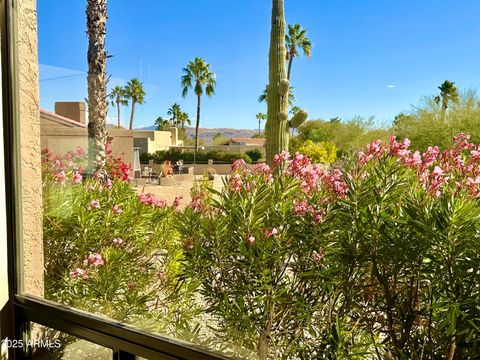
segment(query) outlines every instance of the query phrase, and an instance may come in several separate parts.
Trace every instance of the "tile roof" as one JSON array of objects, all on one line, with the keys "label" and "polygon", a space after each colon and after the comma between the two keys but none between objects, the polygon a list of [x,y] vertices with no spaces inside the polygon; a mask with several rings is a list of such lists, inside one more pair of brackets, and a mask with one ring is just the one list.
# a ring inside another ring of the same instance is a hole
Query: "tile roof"
[{"label": "tile roof", "polygon": [[226,141],[221,145],[226,145],[230,143],[244,143],[247,145],[253,145],[264,146],[266,141],[266,139],[264,138],[230,138],[230,139]]}]

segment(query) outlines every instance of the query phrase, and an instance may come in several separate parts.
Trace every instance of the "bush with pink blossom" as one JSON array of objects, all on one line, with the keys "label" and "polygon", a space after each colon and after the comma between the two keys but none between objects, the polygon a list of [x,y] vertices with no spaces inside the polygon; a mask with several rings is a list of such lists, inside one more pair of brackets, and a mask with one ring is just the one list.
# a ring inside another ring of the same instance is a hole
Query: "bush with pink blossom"
[{"label": "bush with pink blossom", "polygon": [[388,143],[374,141],[348,161],[344,168],[322,171],[300,154],[283,153],[276,156],[273,169],[262,163],[249,170],[242,161],[235,162],[221,192],[204,188],[181,214],[178,229],[182,236],[184,252],[182,279],[196,279],[205,309],[217,322],[215,334],[218,340],[230,344],[234,355],[244,354],[234,349],[247,349],[257,354],[258,358],[306,359],[321,358],[390,358],[394,359],[475,358],[480,352],[480,203],[480,146],[469,142],[468,136],[459,134],[449,149],[441,152],[435,146],[422,153],[410,150],[408,138],[399,143],[393,136]]},{"label": "bush with pink blossom", "polygon": [[44,232],[45,294],[46,298],[117,320],[149,327],[150,329],[177,336],[182,329],[177,325],[195,314],[196,308],[187,291],[176,291],[178,260],[182,249],[172,225],[181,199],[168,203],[149,193],[138,194],[120,167],[112,174],[107,166],[107,176],[82,178],[82,169],[86,164],[83,153],[72,154],[68,160],[64,157],[58,158],[45,151],[43,164],[44,174],[43,186],[44,194]]}]

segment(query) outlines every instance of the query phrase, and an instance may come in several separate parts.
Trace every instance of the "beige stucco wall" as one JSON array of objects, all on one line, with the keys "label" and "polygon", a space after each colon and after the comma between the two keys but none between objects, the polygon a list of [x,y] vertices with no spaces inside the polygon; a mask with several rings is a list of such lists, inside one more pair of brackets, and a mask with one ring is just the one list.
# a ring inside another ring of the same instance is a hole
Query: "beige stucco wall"
[{"label": "beige stucco wall", "polygon": [[140,147],[140,153],[154,153],[157,151],[168,150],[172,146],[178,145],[178,140],[175,138],[176,132],[166,131],[142,130],[134,130],[135,146]]},{"label": "beige stucco wall", "polygon": [[[53,126],[48,122],[42,121],[41,132],[41,149],[48,148],[53,154],[61,156],[71,150],[76,150],[78,146],[82,147],[86,152],[88,144],[87,128],[70,128],[62,126]],[[133,136],[131,131],[120,129],[108,129],[108,136],[113,137],[111,145],[112,154],[115,158],[122,157],[123,161],[133,166]]]},{"label": "beige stucco wall", "polygon": [[18,11],[17,34],[16,44],[18,49],[17,58],[17,69],[19,89],[18,94],[18,110],[20,154],[20,181],[21,199],[19,208],[21,229],[20,236],[21,251],[23,251],[23,291],[27,293],[42,296],[43,292],[43,252],[42,229],[42,197],[40,157],[40,122],[39,99],[39,85],[37,33],[36,0],[22,0],[15,2]]},{"label": "beige stucco wall", "polygon": [[[7,256],[6,212],[5,185],[5,179],[4,166],[0,166],[0,238],[0,312],[8,300],[8,279]],[[0,164],[4,164],[4,153],[3,130],[3,120],[0,125]],[[0,120],[3,113],[2,108],[2,104],[0,101]],[[2,97],[1,88],[0,86],[0,99]],[[0,359],[3,357],[0,353]],[[0,82],[1,80],[1,73],[0,75]]]}]

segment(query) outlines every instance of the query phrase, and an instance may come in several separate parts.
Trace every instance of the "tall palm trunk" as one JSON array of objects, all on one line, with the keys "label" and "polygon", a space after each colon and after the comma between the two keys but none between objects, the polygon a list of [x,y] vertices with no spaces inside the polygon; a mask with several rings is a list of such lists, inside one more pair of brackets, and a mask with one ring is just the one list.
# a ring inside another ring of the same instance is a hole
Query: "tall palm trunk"
[{"label": "tall palm trunk", "polygon": [[194,165],[196,165],[196,161],[198,149],[198,137],[200,118],[200,109],[201,99],[201,95],[197,95],[197,115],[196,120],[195,139],[194,159]]},{"label": "tall palm trunk", "polygon": [[261,132],[261,119],[259,119],[258,130],[259,135]]},{"label": "tall palm trunk", "polygon": [[132,100],[132,106],[130,120],[129,129],[132,130],[133,128],[133,124],[135,108],[135,101]]},{"label": "tall palm trunk", "polygon": [[118,128],[121,128],[120,117],[120,103],[121,102],[117,101],[117,114]]},{"label": "tall palm trunk", "polygon": [[294,56],[294,54],[291,50],[289,56],[288,68],[287,75],[287,79],[290,80],[291,70],[292,65]]},{"label": "tall palm trunk", "polygon": [[107,55],[105,49],[106,26],[107,14],[107,0],[88,0],[86,9],[87,23],[87,32],[89,41],[88,46],[87,58],[88,62],[88,73],[87,77],[88,89],[88,133],[89,145],[88,149],[89,161],[89,167],[90,171],[102,169],[105,165],[106,153],[105,149],[107,136],[106,120],[108,109],[107,101],[106,72],[106,65]]}]

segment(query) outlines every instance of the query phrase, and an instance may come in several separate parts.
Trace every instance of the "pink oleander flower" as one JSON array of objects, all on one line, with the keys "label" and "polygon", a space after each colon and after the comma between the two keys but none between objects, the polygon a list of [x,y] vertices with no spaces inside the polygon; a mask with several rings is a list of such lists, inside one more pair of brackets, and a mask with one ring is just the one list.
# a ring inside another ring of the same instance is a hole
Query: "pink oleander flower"
[{"label": "pink oleander flower", "polygon": [[275,228],[271,229],[273,230],[265,229],[265,234],[266,238],[269,238],[273,236],[274,237],[278,234],[278,230]]},{"label": "pink oleander flower", "polygon": [[325,211],[323,210],[319,210],[321,211],[313,211],[313,222],[315,223],[319,223],[323,221],[325,215]]},{"label": "pink oleander flower", "polygon": [[234,161],[231,167],[232,171],[237,171],[237,170],[245,168],[246,163],[245,162],[243,159],[238,159]]},{"label": "pink oleander flower", "polygon": [[325,186],[333,195],[343,197],[347,194],[348,190],[348,186],[342,178],[343,174],[340,169],[336,169],[328,173],[324,173],[322,177],[322,181]]},{"label": "pink oleander flower", "polygon": [[416,151],[412,154],[410,154],[403,159],[403,161],[405,165],[414,167],[422,164],[422,159],[420,154],[419,151]]},{"label": "pink oleander flower", "polygon": [[167,280],[167,276],[163,273],[162,272],[158,272],[157,275],[158,279],[162,281],[163,281]]},{"label": "pink oleander flower", "polygon": [[73,179],[72,179],[74,184],[78,184],[82,183],[83,178],[81,174],[77,171],[76,170],[73,174]]},{"label": "pink oleander flower", "polygon": [[172,204],[172,208],[174,209],[178,209],[181,203],[181,200],[184,198],[181,196],[179,197],[175,197],[175,198]]},{"label": "pink oleander flower", "polygon": [[118,205],[114,205],[112,208],[112,212],[115,214],[119,214],[123,213],[123,209]]},{"label": "pink oleander flower", "polygon": [[273,179],[272,171],[271,170],[269,166],[265,163],[258,163],[260,164],[256,164],[253,168],[254,173],[259,175],[263,175],[265,181],[268,182],[272,181]]},{"label": "pink oleander flower", "polygon": [[278,166],[281,163],[290,160],[291,156],[289,152],[288,151],[284,151],[280,154],[276,154],[274,157],[274,166]]},{"label": "pink oleander flower", "polygon": [[408,149],[411,143],[409,139],[407,138],[404,139],[403,143],[397,143],[395,135],[390,138],[390,154],[402,158],[408,156],[410,152]]},{"label": "pink oleander flower", "polygon": [[470,154],[471,154],[471,158],[476,161],[480,160],[480,150],[472,150]]},{"label": "pink oleander flower", "polygon": [[313,211],[313,208],[305,201],[301,201],[299,202],[295,202],[294,205],[294,214],[297,216],[304,216],[309,213]]},{"label": "pink oleander flower", "polygon": [[144,204],[149,205],[154,205],[158,208],[165,208],[167,205],[165,200],[158,199],[154,194],[150,193],[142,193],[138,195],[139,200]]},{"label": "pink oleander flower", "polygon": [[124,240],[121,238],[115,238],[114,237],[113,242],[116,246],[122,246],[120,245],[124,244]]},{"label": "pink oleander flower", "polygon": [[430,165],[438,159],[439,155],[439,151],[438,146],[434,146],[434,147],[429,146],[426,152],[422,154],[423,162],[423,166],[426,167],[430,166]]},{"label": "pink oleander flower", "polygon": [[249,245],[253,245],[255,242],[255,237],[252,235],[250,235],[246,240],[247,244]]},{"label": "pink oleander flower", "polygon": [[100,208],[100,204],[99,200],[92,200],[88,206],[87,208],[90,210],[94,209],[98,209]]},{"label": "pink oleander flower", "polygon": [[73,279],[81,278],[85,280],[89,278],[88,273],[86,270],[80,268],[76,268],[75,270],[70,272],[70,277]]},{"label": "pink oleander flower", "polygon": [[91,184],[90,183],[87,187],[87,190],[90,191],[94,191],[95,189],[95,187]]},{"label": "pink oleander flower", "polygon": [[56,172],[53,177],[53,178],[55,182],[63,184],[66,180],[66,176],[65,171],[61,170],[63,171]]},{"label": "pink oleander flower", "polygon": [[367,157],[370,156],[369,160],[370,159],[374,157],[378,157],[382,155],[386,149],[385,148],[381,140],[375,140],[366,146],[366,153]]},{"label": "pink oleander flower", "polygon": [[81,156],[85,155],[85,152],[82,147],[78,146],[76,150],[76,154],[77,156]]},{"label": "pink oleander flower", "polygon": [[112,189],[113,187],[113,182],[109,177],[106,181],[106,186],[108,189]]},{"label": "pink oleander flower", "polygon": [[193,196],[189,205],[189,208],[196,212],[204,212],[203,197],[202,193],[197,195]]},{"label": "pink oleander flower", "polygon": [[441,176],[442,174],[443,176],[443,171],[439,166],[435,166],[433,171],[432,172],[432,177],[436,178]]},{"label": "pink oleander flower", "polygon": [[243,182],[240,175],[238,174],[234,174],[234,175],[230,177],[229,181],[231,188],[232,186],[233,191],[238,192],[242,190],[242,188]]},{"label": "pink oleander flower", "polygon": [[315,262],[319,263],[324,258],[325,254],[326,253],[322,250],[319,251],[321,252],[313,251],[312,254],[312,260]]},{"label": "pink oleander flower", "polygon": [[97,267],[105,265],[105,262],[101,254],[97,253],[93,254],[91,254],[83,260],[84,265],[91,265],[95,267]]}]

